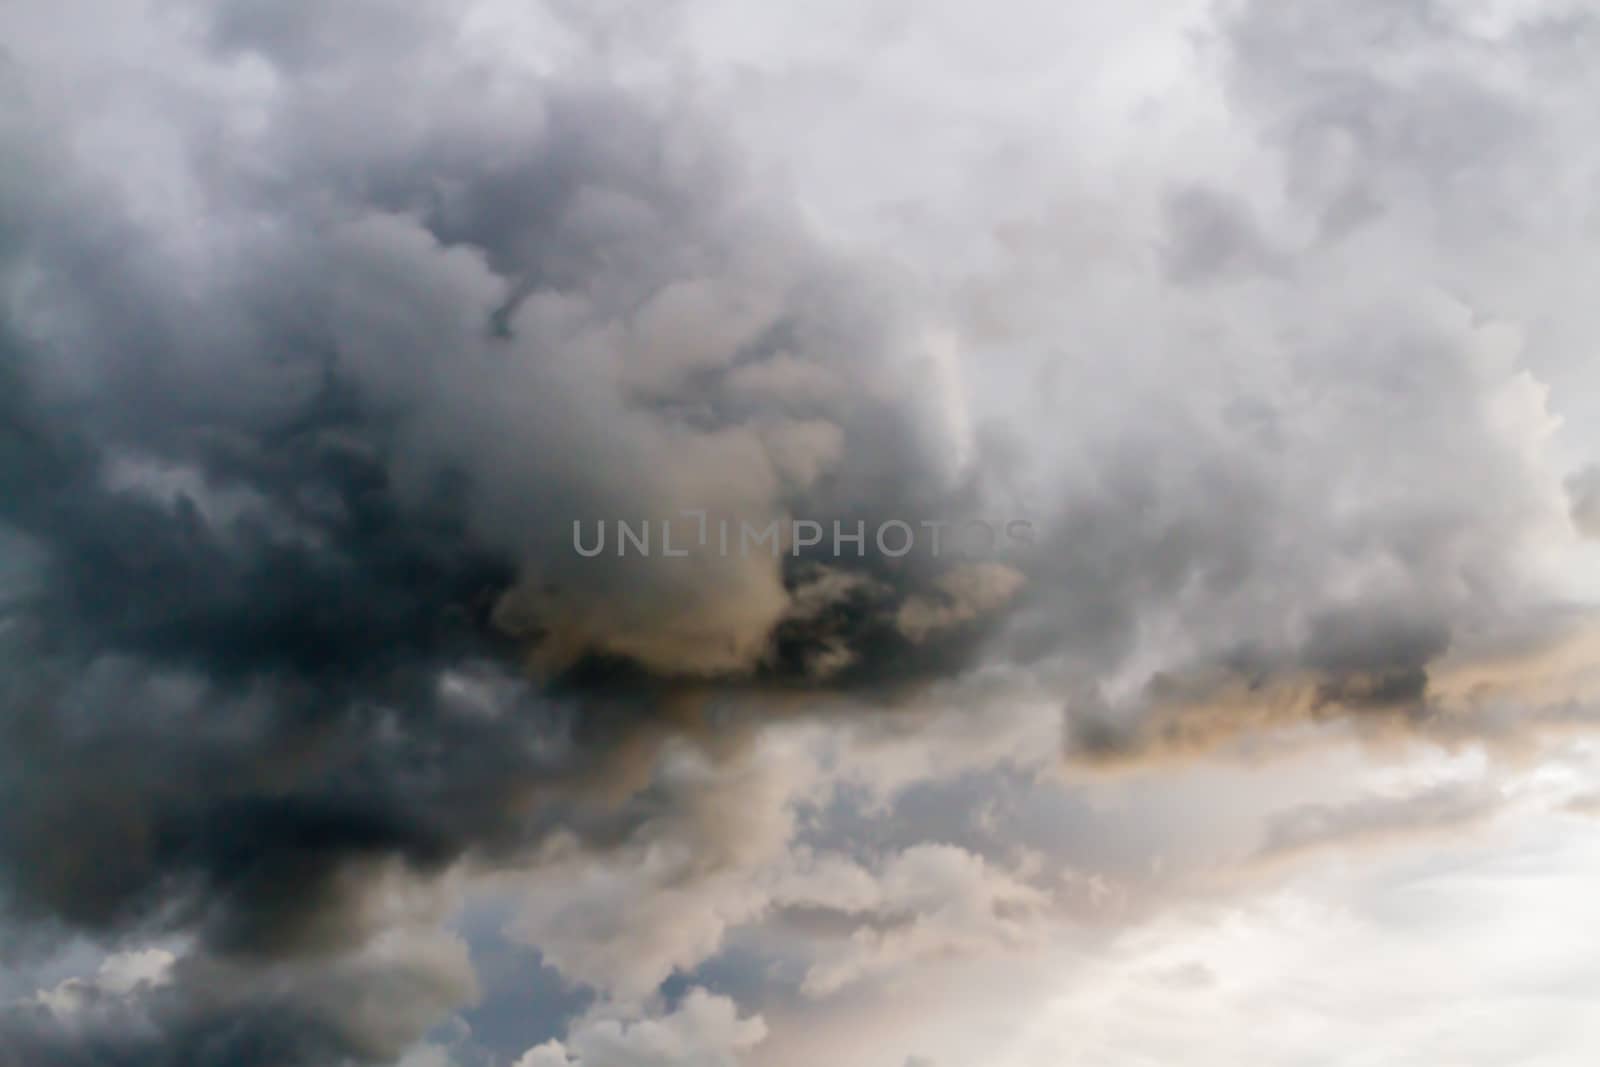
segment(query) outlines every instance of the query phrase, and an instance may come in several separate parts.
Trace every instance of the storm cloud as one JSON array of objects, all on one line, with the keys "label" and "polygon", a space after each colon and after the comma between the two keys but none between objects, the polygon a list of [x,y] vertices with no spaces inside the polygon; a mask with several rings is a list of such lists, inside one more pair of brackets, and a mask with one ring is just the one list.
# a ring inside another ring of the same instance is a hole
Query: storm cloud
[{"label": "storm cloud", "polygon": [[[0,23],[0,910],[0,948],[28,967],[84,940],[110,952],[97,976],[63,979],[0,1008],[0,1064],[400,1064],[450,1055],[436,1026],[480,995],[471,949],[445,925],[483,885],[516,899],[504,931],[594,1002],[515,1059],[521,1066],[744,1062],[775,1033],[707,968],[728,946],[778,959],[757,983],[792,1015],[948,958],[1023,952],[1034,934],[1151,907],[1168,884],[1113,889],[1093,805],[1006,809],[1008,790],[1356,742],[1518,754],[1591,727],[1593,613],[1563,578],[1594,533],[1594,441],[1562,436],[1580,311],[1507,281],[1504,268],[1580,214],[1586,154],[1556,191],[1539,178],[1575,129],[1565,94],[1528,88],[1584,79],[1548,20],[1489,29],[1435,5],[1229,3],[1173,36],[1201,92],[1123,109],[1112,81],[1093,100],[1152,132],[1102,167],[1089,145],[989,121],[1019,104],[978,90],[933,122],[856,57],[751,73],[720,50],[759,45],[719,6],[272,3],[16,4]],[[1487,820],[1503,794],[1440,787],[1401,803],[1312,798],[1262,816],[1266,844],[1235,849],[1240,864]],[[813,522],[821,540],[768,552],[578,553],[572,531],[622,521],[693,530],[696,516],[761,529]],[[941,554],[874,551],[873,529],[1025,521],[1031,538]],[[961,828],[920,823],[904,790],[945,775],[993,802]],[[906,55],[961,37],[943,6],[915,31],[885,6],[859,40],[904,34]],[[811,108],[850,110],[851,85],[871,104],[839,129],[904,126],[902,149],[828,133]],[[993,839],[996,825],[1071,811],[1047,850]],[[955,81],[987,86],[984,44],[975,38]],[[869,531],[862,551],[833,552],[833,529]],[[1219,148],[1160,156],[1187,137]],[[851,840],[869,816],[890,828]]]}]

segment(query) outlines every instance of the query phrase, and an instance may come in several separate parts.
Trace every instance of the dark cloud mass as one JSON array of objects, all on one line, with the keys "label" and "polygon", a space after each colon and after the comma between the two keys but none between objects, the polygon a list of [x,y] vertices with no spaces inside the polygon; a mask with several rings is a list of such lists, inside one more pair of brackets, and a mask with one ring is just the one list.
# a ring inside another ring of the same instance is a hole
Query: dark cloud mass
[{"label": "dark cloud mass", "polygon": [[[672,55],[673,9],[640,20],[553,3],[523,56],[447,3],[24,3],[0,17],[0,757],[0,951],[22,962],[70,938],[173,947],[158,976],[127,985],[113,972],[0,1008],[0,1066],[283,1067],[393,1062],[477,991],[466,947],[436,926],[459,872],[519,871],[591,851],[659,861],[670,831],[699,849],[667,887],[698,886],[776,833],[732,798],[663,780],[659,760],[681,742],[715,765],[772,718],[898,710],[927,686],[1028,686],[1065,705],[1067,758],[1091,766],[1194,755],[1261,733],[1336,722],[1365,733],[1456,737],[1499,730],[1497,696],[1521,674],[1473,675],[1581,631],[1586,620],[1526,574],[1523,549],[1553,528],[1597,526],[1593,469],[1562,482],[1535,458],[1549,411],[1470,290],[1352,269],[1386,257],[1374,221],[1427,202],[1426,242],[1493,241],[1510,222],[1467,205],[1506,202],[1538,123],[1515,99],[1461,73],[1460,42],[1411,4],[1374,29],[1375,6],[1238,4],[1218,29],[1224,95],[1277,177],[1269,211],[1207,179],[1163,186],[1124,294],[1095,292],[1049,218],[1009,243],[1005,265],[932,281],[827,237],[808,206],[739,152],[728,116],[686,76],[642,89],[616,56],[640,36]],[[684,508],[739,524],[1029,517],[1039,536],[983,559],[804,553],[577,558],[572,523],[684,519]],[[952,844],[913,843],[874,870],[891,888],[835,912],[884,925],[884,956],[944,953],[939,931],[895,934],[927,879],[960,889],[953,945],[1020,939],[1005,909],[1044,910],[1041,896]],[[1119,362],[1062,357],[991,420],[952,383],[953,350],[1098,343],[1112,335]],[[1389,811],[1311,807],[1274,829],[1272,855],[1384,830]],[[617,1049],[688,1048],[673,1030],[599,1022],[568,1040],[585,1067],[625,1063]],[[673,1023],[747,1049],[766,1031],[697,990]],[[1357,68],[1365,49],[1409,35],[1433,42],[1414,85]],[[1427,829],[1476,819],[1488,802],[1441,793],[1411,813]],[[808,990],[844,988],[878,964],[851,957],[807,973]],[[581,928],[548,947],[566,974],[588,977]],[[646,962],[667,974],[700,957],[671,944]],[[1308,51],[1322,20],[1336,27],[1326,71]],[[1266,309],[1240,328],[1204,301]]]},{"label": "dark cloud mass", "polygon": [[[679,685],[807,675],[815,646],[857,672],[918,651],[892,624],[898,606],[925,577],[907,571],[817,587],[793,610],[810,570],[762,558],[715,567],[619,559],[572,567],[571,520],[675,514],[680,505],[765,522],[794,511],[825,518],[871,495],[885,514],[909,514],[950,494],[919,455],[916,405],[890,391],[895,326],[844,268],[807,244],[691,118],[604,85],[554,85],[435,53],[454,25],[444,12],[229,4],[177,33],[183,73],[150,54],[110,106],[154,123],[168,159],[141,159],[126,183],[93,165],[115,157],[94,120],[96,88],[58,85],[44,52],[11,60],[4,154],[21,165],[0,191],[6,241],[0,492],[8,534],[42,563],[4,610],[4,739],[0,746],[0,896],[13,919],[112,938],[188,931],[202,944],[138,1026],[93,1014],[70,1041],[37,1005],[8,1014],[6,1063],[318,1064],[391,1058],[410,1040],[373,1040],[328,1013],[323,994],[250,978],[219,1002],[201,968],[285,967],[302,955],[336,961],[364,950],[385,922],[370,898],[386,869],[429,878],[459,860],[510,861],[558,829],[600,844],[625,838],[650,807],[596,787],[683,720]],[[274,84],[258,115],[242,129],[219,82],[245,66]],[[819,484],[844,440],[870,436],[871,454]],[[382,971],[373,997],[410,979]]]}]

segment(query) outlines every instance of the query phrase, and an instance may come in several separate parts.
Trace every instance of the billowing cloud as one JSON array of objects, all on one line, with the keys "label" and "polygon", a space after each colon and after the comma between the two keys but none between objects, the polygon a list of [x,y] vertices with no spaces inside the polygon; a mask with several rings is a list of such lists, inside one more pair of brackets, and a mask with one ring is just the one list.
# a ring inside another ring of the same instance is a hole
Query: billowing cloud
[{"label": "billowing cloud", "polygon": [[515,1067],[585,1067],[592,1064],[614,1064],[618,1067],[661,1067],[736,1064],[738,1056],[763,1040],[766,1030],[760,1018],[740,1017],[732,1001],[695,988],[674,1011],[658,1019],[627,1020],[601,1017],[582,1020],[563,1041],[551,1041],[528,1051],[516,1062]]},{"label": "billowing cloud", "polygon": [[[826,3],[808,19],[715,0],[606,4],[22,1],[0,16],[0,946],[20,963],[0,989],[0,1063],[602,1065],[785,1062],[879,1006],[953,1002],[989,969],[1061,967],[1173,907],[1276,879],[1372,841],[1416,845],[1547,802],[1578,811],[1594,698],[1596,474],[1588,258],[1593,15],[1567,3],[1154,3],[1117,13],[1023,0],[996,17],[957,4]],[[486,928],[579,1007],[515,1041],[474,1032]],[[1227,967],[1157,954],[1123,977],[1142,997],[1230,991]],[[1390,762],[1427,766],[1441,751],[1484,762],[1472,779],[1373,781]],[[941,1047],[906,1040],[876,1053],[883,1062],[947,1061]]]}]

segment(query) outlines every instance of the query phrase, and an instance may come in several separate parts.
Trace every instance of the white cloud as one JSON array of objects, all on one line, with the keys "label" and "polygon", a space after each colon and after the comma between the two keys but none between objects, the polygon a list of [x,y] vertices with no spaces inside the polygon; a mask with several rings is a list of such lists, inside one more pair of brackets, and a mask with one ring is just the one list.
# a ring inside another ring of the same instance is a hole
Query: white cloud
[{"label": "white cloud", "polygon": [[174,954],[164,949],[148,948],[112,954],[103,960],[94,976],[69,978],[51,988],[38,990],[32,999],[63,1021],[69,1022],[85,1013],[95,1011],[101,998],[129,1000],[147,991],[170,984],[172,968],[176,960]]},{"label": "white cloud", "polygon": [[741,1016],[732,1000],[693,988],[671,1012],[659,1016],[619,1017],[593,1013],[574,1024],[563,1041],[551,1041],[528,1051],[516,1062],[515,1067],[733,1067],[766,1036],[766,1028],[759,1016]]}]

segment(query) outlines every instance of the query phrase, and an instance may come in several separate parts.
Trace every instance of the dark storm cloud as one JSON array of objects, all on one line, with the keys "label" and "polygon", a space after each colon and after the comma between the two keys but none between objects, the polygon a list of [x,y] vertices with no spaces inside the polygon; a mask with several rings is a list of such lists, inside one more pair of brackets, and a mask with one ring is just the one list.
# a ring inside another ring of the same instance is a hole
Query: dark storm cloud
[{"label": "dark storm cloud", "polygon": [[475,993],[474,980],[463,950],[447,940],[412,937],[393,940],[381,958],[351,957],[317,961],[315,965],[254,972],[223,961],[193,955],[168,966],[163,973],[128,983],[96,979],[70,981],[41,997],[0,1007],[0,1063],[10,1067],[42,1064],[70,1066],[274,1067],[285,1064],[345,1064],[393,1061],[422,1036],[429,1023]]},{"label": "dark storm cloud", "polygon": [[[425,69],[454,24],[438,10],[237,4],[216,10],[202,52],[176,51],[200,82],[244,56],[269,63],[276,84],[258,129],[230,127],[227,105],[155,71],[132,77],[120,99],[176,153],[124,184],[80,163],[99,151],[88,109],[22,54],[20,108],[3,133],[23,179],[0,186],[7,291],[0,373],[0,514],[11,537],[42,556],[30,583],[4,605],[5,694],[0,759],[0,898],[13,919],[119,937],[177,931],[198,934],[200,947],[173,988],[152,994],[144,1022],[109,1017],[68,1036],[33,1008],[10,1011],[5,1050],[15,1063],[321,1063],[390,1059],[409,1041],[365,1041],[309,991],[286,1001],[252,978],[220,1004],[193,967],[272,968],[361,950],[386,924],[374,899],[387,871],[428,879],[459,861],[519,863],[555,829],[603,848],[651,816],[648,755],[662,737],[689,726],[679,689],[809,684],[816,648],[849,661],[847,684],[947,669],[939,654],[973,647],[975,608],[930,642],[897,631],[897,611],[920,590],[947,603],[933,568],[862,562],[855,593],[834,600],[807,559],[673,570],[640,559],[574,565],[570,521],[698,506],[756,518],[957,510],[963,497],[921,452],[936,435],[887,377],[902,327],[782,220],[694,122],[602,86],[555,87],[524,78],[487,103],[493,71],[463,61]],[[377,968],[329,997],[390,996],[394,977]],[[152,205],[177,186],[195,197],[176,215]],[[841,435],[855,461],[824,477]]]},{"label": "dark storm cloud", "polygon": [[556,716],[546,708],[492,723],[453,713],[438,688],[438,670],[466,656],[508,652],[486,619],[494,595],[509,579],[509,567],[465,540],[448,506],[399,508],[372,457],[326,447],[342,419],[321,396],[306,421],[251,441],[235,440],[215,467],[248,474],[253,494],[296,525],[297,535],[285,540],[260,516],[214,524],[186,494],[168,501],[105,486],[95,451],[38,418],[19,384],[5,457],[7,519],[48,551],[36,587],[9,611],[3,832],[11,908],[101,929],[154,914],[170,921],[175,898],[201,913],[218,940],[241,947],[280,948],[316,931],[339,931],[321,915],[347,862],[399,855],[425,871],[456,857],[526,783],[551,778],[555,761],[536,752]]},{"label": "dark storm cloud", "polygon": [[[792,228],[696,120],[601,87],[532,85],[496,96],[488,68],[463,60],[414,84],[425,55],[452,21],[430,7],[386,20],[376,36],[351,33],[371,12],[222,7],[205,36],[216,57],[264,59],[282,78],[256,131],[219,126],[204,96],[161,113],[183,150],[176,176],[202,190],[198,217],[152,222],[134,193],[78,172],[63,144],[77,105],[45,93],[8,136],[32,180],[7,190],[17,321],[6,332],[6,519],[47,558],[7,633],[19,670],[8,849],[58,858],[12,866],[14,908],[102,928],[154,913],[181,889],[219,945],[259,949],[342,928],[346,866],[396,856],[426,873],[476,850],[515,852],[557,821],[541,786],[556,791],[693,722],[696,694],[828,686],[881,688],[961,673],[1007,608],[1017,611],[999,653],[1093,679],[1117,668],[1152,615],[1174,611],[1187,629],[1226,617],[1228,641],[1200,639],[1242,684],[1307,674],[1320,711],[1415,708],[1463,606],[1430,556],[1440,545],[1497,582],[1497,531],[1458,552],[1457,531],[1493,520],[1447,491],[1404,509],[1343,520],[1284,489],[1242,428],[1235,440],[1196,433],[1181,471],[1157,463],[1174,442],[1138,418],[1103,452],[1093,487],[1071,485],[1014,589],[992,571],[957,583],[925,557],[712,561],[572,558],[569,522],[721,506],[733,517],[881,521],[981,514],[992,485],[940,474],[940,429],[917,390],[915,344],[894,287],[833,262]],[[1426,461],[1469,444],[1486,457],[1481,476],[1514,479],[1491,445],[1431,420],[1476,399],[1445,340],[1378,320],[1328,352],[1303,355],[1302,379],[1352,407],[1340,430],[1386,422],[1375,400],[1419,419],[1406,443]],[[1191,189],[1172,200],[1170,270],[1178,284],[1266,262],[1263,240],[1226,199]],[[1335,607],[1304,560],[1361,560],[1374,544],[1406,561],[1406,612]],[[1363,453],[1327,459],[1328,441],[1288,439],[1313,490],[1329,477],[1357,492],[1372,478]],[[491,662],[501,714],[477,718],[448,706],[449,671]],[[531,653],[548,689],[514,681],[514,663]],[[1241,70],[1275,70],[1243,34]],[[595,818],[597,838],[626,832],[626,812]],[[1297,415],[1263,402],[1282,438]],[[208,780],[177,785],[190,766]]]},{"label": "dark storm cloud", "polygon": [[[1349,59],[1377,38],[1368,4],[1351,30],[1330,6],[1244,6],[1228,25],[1232,100],[1282,168],[1287,236],[1239,195],[1188,182],[1167,195],[1138,316],[1174,330],[1147,343],[1136,321],[1117,363],[1071,360],[1034,398],[1067,461],[1010,425],[966,433],[940,388],[915,285],[830,251],[723,144],[715,115],[592,80],[524,71],[466,46],[461,18],[441,4],[235,2],[134,16],[138,40],[64,34],[42,9],[21,17],[0,120],[0,550],[27,558],[25,581],[0,585],[0,900],[13,921],[119,939],[156,934],[194,938],[168,986],[105,1002],[72,1025],[34,1004],[0,1018],[0,1063],[315,1064],[389,1060],[471,991],[456,964],[361,956],[395,928],[384,891],[392,878],[427,884],[459,866],[525,865],[554,839],[586,848],[649,847],[695,799],[654,779],[654,757],[669,738],[733,750],[749,726],[822,693],[891,698],[984,664],[1073,692],[1068,742],[1089,763],[1204,751],[1219,739],[1330,719],[1425,731],[1437,709],[1438,664],[1465,646],[1490,648],[1538,614],[1509,557],[1548,502],[1532,467],[1515,370],[1488,358],[1474,311],[1352,274],[1339,241],[1422,200],[1455,212],[1514,177],[1522,113],[1450,63],[1412,87],[1389,84]],[[575,557],[572,522],[681,518],[686,507],[758,526],[793,517],[822,525],[1010,517],[1012,474],[1036,466],[1045,483],[1035,546],[985,561],[810,552],[747,558]],[[1161,316],[1249,289],[1268,310],[1238,335]],[[1076,337],[1094,301],[1046,274],[1039,289]],[[1399,33],[1456,42],[1417,4],[1398,16]],[[1327,74],[1306,53],[1330,27],[1350,69]],[[651,31],[586,14],[566,21],[578,36]],[[388,1032],[340,1002],[366,998],[400,1021]],[[1262,354],[1260,381],[1216,353]],[[1590,485],[1570,483],[1580,523]],[[711,840],[693,870],[719,862]]]}]

